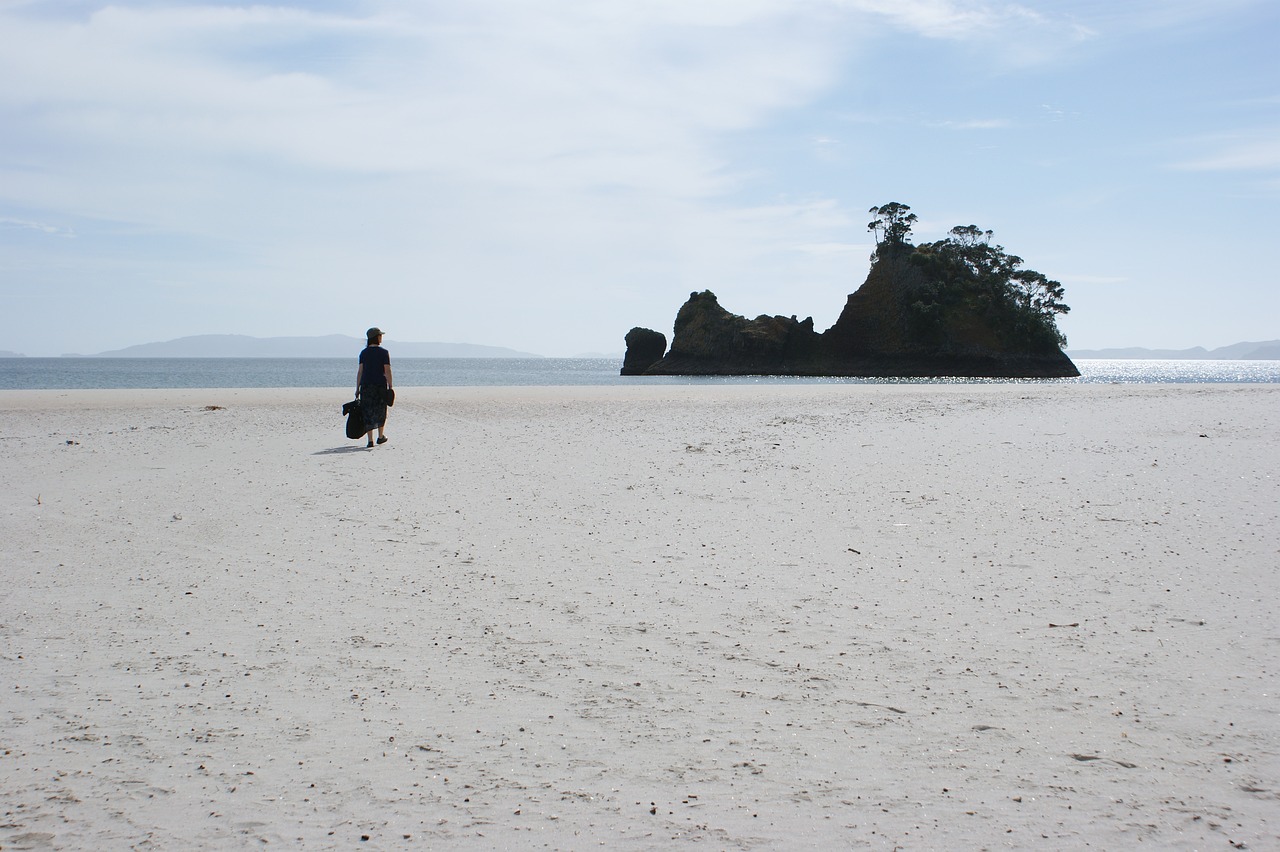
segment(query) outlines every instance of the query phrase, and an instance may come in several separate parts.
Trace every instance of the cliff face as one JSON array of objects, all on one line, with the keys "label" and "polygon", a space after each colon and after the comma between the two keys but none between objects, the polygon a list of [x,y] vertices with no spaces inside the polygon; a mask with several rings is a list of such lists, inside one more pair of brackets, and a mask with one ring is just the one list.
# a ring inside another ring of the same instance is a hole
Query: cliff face
[{"label": "cliff face", "polygon": [[1007,311],[968,300],[938,300],[939,284],[906,250],[879,257],[862,286],[849,297],[837,322],[824,333],[815,333],[812,319],[761,316],[751,321],[723,309],[712,292],[693,293],[677,315],[671,351],[643,370],[647,375],[768,375],[901,377],[941,377],[950,376],[1047,378],[1079,376],[1076,367],[1051,338],[1034,338],[1016,328]]},{"label": "cliff face", "polygon": [[761,316],[751,320],[730,313],[720,306],[714,293],[693,293],[677,314],[671,350],[645,372],[651,375],[765,375],[786,374],[789,364],[806,356],[818,339],[811,318],[801,322],[793,318]]},{"label": "cliff face", "polygon": [[911,305],[915,296],[928,286],[919,268],[898,258],[879,259],[872,267],[865,282],[858,290],[848,296],[845,307],[834,325],[824,335],[833,354],[847,356],[921,354],[927,347],[917,334],[913,334]]}]

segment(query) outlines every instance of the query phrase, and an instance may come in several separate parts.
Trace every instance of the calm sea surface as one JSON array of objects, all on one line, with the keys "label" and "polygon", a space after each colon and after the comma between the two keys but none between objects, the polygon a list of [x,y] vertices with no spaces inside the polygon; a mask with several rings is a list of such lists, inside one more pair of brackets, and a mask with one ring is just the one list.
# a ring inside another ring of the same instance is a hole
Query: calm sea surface
[{"label": "calm sea surface", "polygon": [[[1101,360],[1077,360],[1082,376],[1074,379],[1022,380],[964,379],[879,379],[763,377],[619,377],[619,359],[503,359],[403,358],[393,360],[397,386],[519,386],[735,384],[949,384],[1026,382],[1036,383],[1280,383],[1280,361]],[[355,357],[348,359],[307,358],[287,359],[263,358],[16,358],[0,360],[0,389],[124,389],[145,388],[354,387]]]}]

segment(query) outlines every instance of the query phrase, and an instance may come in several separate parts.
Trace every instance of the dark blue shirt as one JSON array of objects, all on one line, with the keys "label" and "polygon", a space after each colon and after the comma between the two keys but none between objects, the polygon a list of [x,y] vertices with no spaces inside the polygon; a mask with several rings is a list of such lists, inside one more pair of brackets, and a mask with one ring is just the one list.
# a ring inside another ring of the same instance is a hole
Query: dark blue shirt
[{"label": "dark blue shirt", "polygon": [[359,362],[363,367],[361,378],[361,385],[375,385],[386,387],[386,379],[384,367],[390,365],[389,352],[380,346],[375,345],[366,347],[360,354]]}]

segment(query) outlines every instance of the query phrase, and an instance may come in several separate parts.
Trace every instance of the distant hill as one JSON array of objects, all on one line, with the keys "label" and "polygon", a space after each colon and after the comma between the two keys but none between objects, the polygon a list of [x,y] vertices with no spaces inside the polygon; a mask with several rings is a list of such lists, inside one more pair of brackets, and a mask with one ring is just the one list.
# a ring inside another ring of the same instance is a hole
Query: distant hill
[{"label": "distant hill", "polygon": [[1089,350],[1067,350],[1068,356],[1074,359],[1145,359],[1168,360],[1280,360],[1280,340],[1258,342],[1243,342],[1210,350],[1201,347],[1179,350],[1148,349],[1136,347]]},{"label": "distant hill", "polygon": [[20,353],[10,351],[6,350],[0,350],[0,358],[21,358],[26,356]]},{"label": "distant hill", "polygon": [[[364,339],[341,335],[259,338],[242,335],[196,335],[163,342],[148,343],[102,352],[93,357],[201,358],[208,357],[265,357],[274,358],[355,357],[365,345]],[[386,346],[394,357],[485,358],[537,358],[542,356],[501,347],[462,343],[406,342],[387,339]]]}]

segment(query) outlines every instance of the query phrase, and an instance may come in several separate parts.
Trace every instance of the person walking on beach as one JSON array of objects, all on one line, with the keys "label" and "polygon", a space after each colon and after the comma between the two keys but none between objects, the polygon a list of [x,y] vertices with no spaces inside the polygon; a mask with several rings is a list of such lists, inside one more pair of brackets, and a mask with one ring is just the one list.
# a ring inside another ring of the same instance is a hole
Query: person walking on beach
[{"label": "person walking on beach", "polygon": [[356,396],[359,401],[367,432],[367,447],[374,447],[373,429],[378,431],[377,444],[382,444],[388,441],[384,433],[388,405],[392,398],[393,381],[389,353],[381,346],[383,332],[374,326],[366,331],[367,347],[360,353],[356,379]]}]

